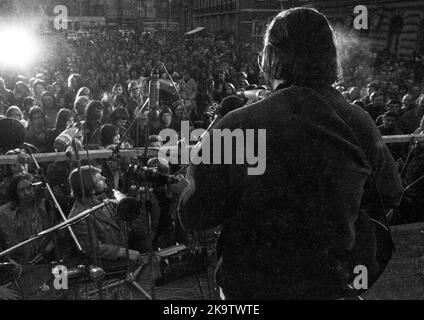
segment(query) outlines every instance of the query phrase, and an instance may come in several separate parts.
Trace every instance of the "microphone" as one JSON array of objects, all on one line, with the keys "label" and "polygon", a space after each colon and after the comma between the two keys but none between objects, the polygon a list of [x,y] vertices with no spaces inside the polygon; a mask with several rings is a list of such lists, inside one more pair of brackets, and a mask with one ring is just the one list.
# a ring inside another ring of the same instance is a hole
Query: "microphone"
[{"label": "microphone", "polygon": [[72,126],[61,133],[55,140],[54,144],[54,148],[59,151],[66,151],[67,149],[71,144],[82,128],[84,124],[84,122],[78,122]]},{"label": "microphone", "polygon": [[251,90],[241,91],[237,93],[237,95],[248,100],[259,101],[260,101],[264,99],[271,94],[271,92],[265,89],[258,89],[254,90]]}]

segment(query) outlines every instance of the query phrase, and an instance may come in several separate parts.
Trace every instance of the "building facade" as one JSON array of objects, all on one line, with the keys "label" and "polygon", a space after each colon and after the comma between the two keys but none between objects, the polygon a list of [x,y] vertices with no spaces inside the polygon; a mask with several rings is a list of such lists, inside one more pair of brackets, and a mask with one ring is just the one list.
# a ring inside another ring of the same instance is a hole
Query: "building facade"
[{"label": "building facade", "polygon": [[115,25],[129,27],[135,27],[149,30],[154,29],[172,27],[174,28],[180,14],[179,9],[180,0],[105,0],[105,14],[108,25]]},{"label": "building facade", "polygon": [[[335,27],[346,30],[350,30],[359,36],[371,40],[370,43],[379,50],[387,49],[392,53],[410,57],[414,55],[418,52],[424,53],[424,0],[376,0],[372,1],[368,0],[355,1],[349,0],[316,0],[312,5],[327,15]],[[368,29],[359,31],[355,30],[353,22],[355,18],[354,9],[358,5],[364,5],[368,10]]]},{"label": "building facade", "polygon": [[268,21],[283,9],[291,7],[302,1],[276,0],[193,0],[193,13],[194,25],[197,27],[205,27],[213,31],[226,30],[245,37],[261,37]]},{"label": "building facade", "polygon": [[193,0],[173,0],[173,6],[172,8],[174,21],[178,23],[182,31],[185,32],[189,31],[195,28],[194,19],[194,5]]},{"label": "building facade", "polygon": [[139,20],[146,15],[146,1],[142,0],[104,0],[104,14],[108,25],[113,26],[127,26],[136,27],[140,22]]}]

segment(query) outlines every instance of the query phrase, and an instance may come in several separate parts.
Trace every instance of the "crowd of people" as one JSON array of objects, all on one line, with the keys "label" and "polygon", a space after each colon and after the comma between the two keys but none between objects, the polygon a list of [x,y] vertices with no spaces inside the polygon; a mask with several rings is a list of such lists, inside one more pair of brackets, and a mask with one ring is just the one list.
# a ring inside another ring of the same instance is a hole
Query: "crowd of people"
[{"label": "crowd of people", "polygon": [[[32,77],[23,76],[12,70],[0,70],[0,114],[2,118],[14,118],[26,129],[26,142],[34,146],[38,153],[67,151],[68,146],[60,144],[60,136],[69,129],[77,128],[80,151],[112,149],[124,139],[126,148],[149,146],[160,147],[163,142],[158,132],[169,127],[179,132],[182,121],[189,121],[192,128],[207,128],[211,120],[207,112],[209,105],[221,103],[223,99],[240,91],[266,87],[266,80],[256,62],[260,45],[241,40],[231,35],[209,34],[194,38],[185,38],[177,33],[136,35],[133,31],[92,31],[89,35],[72,41],[63,36],[56,36],[49,47],[49,52],[33,71]],[[382,135],[424,133],[423,59],[402,59],[383,52],[374,55],[360,51],[351,53],[349,59],[343,59],[343,79],[333,86],[342,93],[345,99],[367,111],[376,123]],[[33,188],[35,170],[21,169],[17,176],[17,169],[7,165],[2,172],[0,219],[0,249],[13,245],[52,225],[55,221],[47,221],[45,212],[53,209],[40,202]],[[109,161],[93,161],[90,165],[101,168],[106,177],[105,183],[100,172],[90,166],[82,168],[88,192],[79,191],[79,178],[72,163],[52,163],[44,168],[55,193],[66,213],[73,215],[99,203],[94,197],[96,193],[117,189],[125,182],[121,169],[128,166],[130,159],[125,163],[113,164]],[[98,226],[99,243],[116,243],[100,247],[101,258],[114,260],[125,257],[122,232],[110,216],[110,221],[97,221]],[[177,195],[172,195],[166,190],[160,190],[155,196],[156,225],[162,228],[161,235],[166,235],[177,224],[176,209]],[[138,114],[146,98],[152,69],[160,79],[159,117],[152,120],[146,130],[147,113]],[[391,145],[390,150],[401,167],[410,165],[406,178],[413,182],[423,170],[420,160],[408,164],[409,148],[404,145]],[[52,243],[40,243],[36,246],[27,247],[18,257],[19,262],[29,261],[41,249],[49,251]],[[145,238],[143,244],[130,253],[131,260],[137,261],[147,248]],[[156,247],[172,245],[172,239],[164,244],[157,239]],[[169,165],[159,161],[166,173],[170,173]],[[0,150],[4,154],[14,154],[20,151]],[[420,186],[415,186],[414,206]],[[126,131],[134,120],[136,124],[133,130]],[[26,211],[35,218],[28,222]],[[79,233],[86,240],[87,229]],[[3,227],[12,224],[14,228]]]}]

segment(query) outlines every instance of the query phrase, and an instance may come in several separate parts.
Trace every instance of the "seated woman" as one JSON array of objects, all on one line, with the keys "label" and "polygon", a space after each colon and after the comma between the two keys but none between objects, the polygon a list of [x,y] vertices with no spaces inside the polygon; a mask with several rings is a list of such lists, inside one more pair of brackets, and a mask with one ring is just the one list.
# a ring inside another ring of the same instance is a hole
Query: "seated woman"
[{"label": "seated woman", "polygon": [[[55,219],[54,214],[47,212],[45,200],[37,196],[33,184],[33,176],[29,174],[21,174],[12,178],[8,190],[8,195],[9,201],[0,208],[0,233],[3,238],[1,240],[7,248],[11,247],[55,225]],[[35,258],[39,256],[45,256],[51,252],[53,245],[48,237],[40,239],[18,249],[9,256],[14,260],[23,265],[28,264]]]},{"label": "seated woman", "polygon": [[[116,213],[116,209],[109,205],[100,209],[90,216],[88,220],[75,224],[73,228],[76,236],[79,240],[84,250],[88,255],[92,256],[95,249],[98,258],[105,263],[116,262],[126,258],[125,241],[123,230],[120,226]],[[105,179],[101,174],[101,170],[92,166],[85,166],[81,168],[81,173],[77,168],[72,172],[69,179],[75,201],[69,217],[69,219],[88,209],[100,204],[106,190],[107,186]],[[131,262],[136,262],[143,261],[139,251],[129,250],[129,258]],[[91,231],[86,223],[90,223],[92,227]]]}]

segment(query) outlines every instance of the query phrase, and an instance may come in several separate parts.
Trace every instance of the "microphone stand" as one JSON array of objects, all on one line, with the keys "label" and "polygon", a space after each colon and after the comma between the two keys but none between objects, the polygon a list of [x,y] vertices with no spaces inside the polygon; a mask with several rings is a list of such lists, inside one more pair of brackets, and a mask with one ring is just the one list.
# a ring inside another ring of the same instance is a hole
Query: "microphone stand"
[{"label": "microphone stand", "polygon": [[74,217],[63,222],[58,225],[43,231],[38,234],[33,236],[26,240],[9,248],[2,252],[0,252],[0,258],[1,258],[28,244],[39,239],[59,230],[62,230],[85,219],[91,214],[96,211],[106,206],[106,202],[98,205],[92,208],[82,212]]},{"label": "microphone stand", "polygon": [[141,265],[132,273],[130,267],[129,250],[128,222],[127,219],[123,219],[124,221],[124,230],[125,242],[126,260],[127,270],[126,274],[125,279],[115,281],[104,286],[105,291],[106,290],[121,286],[123,284],[131,285],[147,298],[148,300],[152,300],[152,296],[149,295],[145,289],[141,287],[141,285],[137,283],[137,279],[139,275],[144,269],[146,265]]},{"label": "microphone stand", "polygon": [[[72,141],[72,148],[74,149],[80,181],[81,186],[82,198],[84,205],[86,202],[86,197],[83,179],[82,173],[81,160],[79,155],[78,146],[77,148],[75,136]],[[85,222],[87,226],[88,231],[88,235],[91,248],[93,255],[93,264],[96,266],[100,266],[99,261],[97,254],[97,245],[93,241],[93,233],[90,215]],[[93,279],[96,285],[99,293],[100,300],[103,300],[103,294],[102,281],[98,278],[100,277],[96,277]],[[85,259],[86,257],[83,251],[80,251],[83,255]]]},{"label": "microphone stand", "polygon": [[163,67],[166,74],[167,74],[171,81],[173,87],[184,109],[184,111],[188,118],[188,120],[190,124],[194,129],[195,127],[191,120],[189,116],[189,114],[183,99],[181,97],[177,87],[176,86],[172,76],[168,71],[164,63],[161,63],[162,67]]},{"label": "microphone stand", "polygon": [[[140,273],[144,270],[145,266],[140,266],[132,273],[130,269],[128,234],[128,222],[124,219],[124,234],[126,242],[125,252],[125,256],[127,268],[127,273],[125,279],[116,281],[103,286],[103,289],[106,290],[114,288],[124,284],[132,285],[136,289],[142,294],[149,300],[154,300],[155,295],[154,291],[154,287],[152,287],[152,295],[149,295],[149,293],[137,283],[137,279]],[[116,146],[112,156],[119,156],[119,152],[122,145],[125,139],[130,133],[132,129],[137,122],[139,118],[143,113],[149,105],[151,99],[147,98],[143,105],[137,113],[137,114],[133,121],[124,134],[119,144]],[[153,271],[153,260],[149,257],[149,262]],[[148,146],[145,150],[145,158],[148,159]],[[149,124],[147,122],[146,128],[148,134]],[[148,248],[153,248],[150,244]],[[153,254],[153,253],[149,254],[152,258]],[[154,279],[152,279],[152,283],[154,284]],[[147,143],[148,141],[148,135],[147,137]]]},{"label": "microphone stand", "polygon": [[[152,222],[152,196],[149,184],[146,178],[143,182],[143,187],[141,187],[139,191],[144,192],[144,197],[146,213],[148,221],[148,240],[149,262],[151,274],[151,296],[152,300],[155,300],[155,278],[153,246],[152,227],[151,220]],[[145,129],[145,149],[142,158],[143,163],[146,167],[149,159],[148,154],[150,129],[151,119],[150,114],[147,118]],[[149,112],[152,113],[155,111],[149,104]],[[151,87],[149,82],[149,91]],[[150,103],[152,101],[149,99]],[[142,206],[142,201],[140,203]],[[143,200],[143,198],[140,199]]]},{"label": "microphone stand", "polygon": [[[48,191],[48,192],[61,216],[62,220],[66,223],[67,219],[51,188],[45,175],[34,155],[28,146],[26,150],[29,154],[36,167],[37,171],[40,175],[43,183]],[[70,225],[67,228],[76,246],[78,251],[82,253],[83,251],[82,247],[75,235]]]},{"label": "microphone stand", "polygon": [[119,151],[121,148],[123,143],[130,133],[132,129],[137,122],[140,117],[146,109],[148,106],[150,102],[150,100],[151,99],[147,98],[143,105],[137,113],[136,117],[134,119],[121,138],[121,141],[118,143],[113,152],[113,155],[117,156],[118,154],[119,156]]}]

